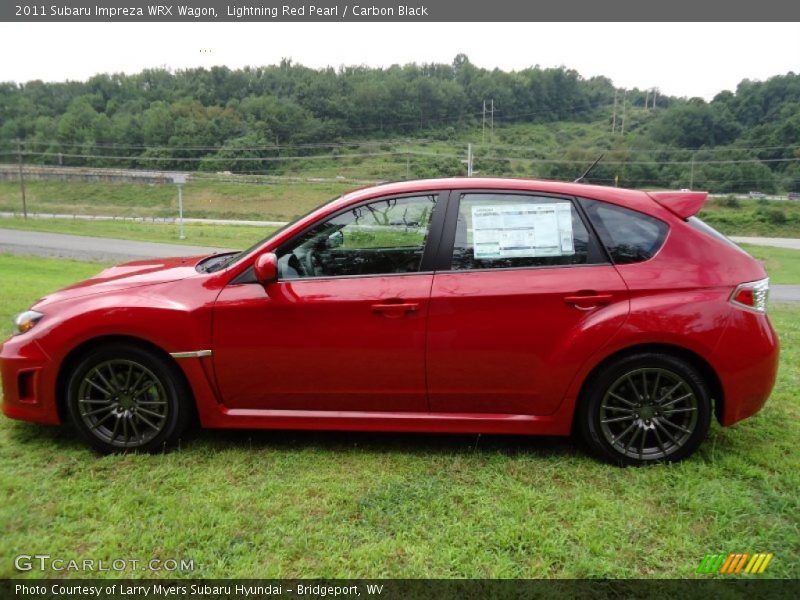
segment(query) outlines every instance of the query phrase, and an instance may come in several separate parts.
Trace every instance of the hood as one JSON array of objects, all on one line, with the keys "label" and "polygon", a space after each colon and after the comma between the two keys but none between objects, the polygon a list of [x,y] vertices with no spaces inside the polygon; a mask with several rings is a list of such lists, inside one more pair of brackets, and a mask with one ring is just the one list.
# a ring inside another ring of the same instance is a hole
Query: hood
[{"label": "hood", "polygon": [[179,280],[198,275],[195,265],[205,256],[193,256],[142,260],[129,262],[114,266],[104,270],[95,276],[57,291],[42,298],[36,303],[34,307],[89,295],[103,293]]}]

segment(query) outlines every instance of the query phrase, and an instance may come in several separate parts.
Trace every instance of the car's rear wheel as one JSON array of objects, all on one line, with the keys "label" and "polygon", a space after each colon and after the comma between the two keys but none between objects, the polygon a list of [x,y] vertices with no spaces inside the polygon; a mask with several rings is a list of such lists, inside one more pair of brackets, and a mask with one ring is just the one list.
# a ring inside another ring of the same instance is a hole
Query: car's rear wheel
[{"label": "car's rear wheel", "polygon": [[688,362],[672,355],[657,353],[641,353],[620,358],[604,366],[588,384],[577,413],[579,429],[585,441],[599,456],[617,464],[628,465],[678,461],[691,455],[706,437],[711,421],[711,399],[708,385],[699,372]]},{"label": "car's rear wheel", "polygon": [[187,425],[190,415],[189,390],[185,380],[175,364],[157,353],[135,345],[122,344],[103,346],[93,349],[79,360],[72,371],[68,380],[67,405],[72,420],[78,430],[91,445],[103,452],[121,452],[134,450],[149,451],[161,449],[175,442]]}]

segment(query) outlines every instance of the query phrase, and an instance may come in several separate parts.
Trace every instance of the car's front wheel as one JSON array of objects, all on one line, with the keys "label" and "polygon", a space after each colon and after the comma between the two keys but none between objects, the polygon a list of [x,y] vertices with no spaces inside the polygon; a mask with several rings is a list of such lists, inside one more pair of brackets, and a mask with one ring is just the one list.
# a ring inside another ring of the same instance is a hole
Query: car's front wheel
[{"label": "car's front wheel", "polygon": [[686,361],[672,355],[659,353],[641,353],[620,358],[607,364],[590,381],[577,413],[577,424],[586,443],[600,456],[612,462],[623,465],[678,461],[691,455],[706,437],[710,424],[712,408],[708,384],[697,370]]},{"label": "car's front wheel", "polygon": [[190,393],[185,380],[176,365],[151,350],[130,344],[100,346],[90,351],[79,360],[72,370],[68,380],[67,405],[72,421],[85,439],[94,447],[103,452],[121,452],[133,450],[151,451],[160,449],[176,441],[188,423]]}]

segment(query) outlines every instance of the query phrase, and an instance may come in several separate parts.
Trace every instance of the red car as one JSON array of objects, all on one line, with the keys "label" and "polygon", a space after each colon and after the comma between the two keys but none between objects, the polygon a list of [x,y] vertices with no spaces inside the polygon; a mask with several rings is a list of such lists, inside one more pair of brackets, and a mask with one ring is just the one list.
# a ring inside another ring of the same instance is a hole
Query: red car
[{"label": "red car", "polygon": [[762,265],[694,216],[707,198],[703,192],[646,192],[562,182],[480,178],[457,178],[388,184],[354,191],[311,212],[244,252],[127,263],[48,296],[17,318],[17,333],[2,345],[3,411],[9,417],[54,425],[70,419],[90,444],[103,451],[153,450],[175,441],[194,418],[205,428],[321,429],[566,435],[577,432],[597,454],[620,465],[678,460],[692,454],[706,435],[713,415],[726,427],[759,411],[770,394],[777,372],[779,341],[765,313],[768,280]]}]

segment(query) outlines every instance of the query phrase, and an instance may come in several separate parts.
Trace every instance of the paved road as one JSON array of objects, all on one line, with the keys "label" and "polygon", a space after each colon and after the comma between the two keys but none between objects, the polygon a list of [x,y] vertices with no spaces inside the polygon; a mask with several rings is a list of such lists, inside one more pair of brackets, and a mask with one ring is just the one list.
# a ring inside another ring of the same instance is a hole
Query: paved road
[{"label": "paved road", "polygon": [[796,238],[782,238],[760,237],[753,237],[731,236],[730,239],[737,243],[776,247],[800,250],[800,239]]},{"label": "paved road", "polygon": [[112,263],[145,258],[157,258],[169,256],[192,256],[227,251],[227,249],[136,241],[74,235],[6,229],[0,229],[0,254],[5,252],[14,254],[70,258],[80,260],[108,262]]},{"label": "paved road", "polygon": [[[0,253],[71,258],[79,260],[99,261],[112,263],[145,258],[156,258],[168,256],[189,256],[228,251],[228,249],[114,239],[43,232],[35,232],[0,228]],[[775,303],[788,302],[792,303],[800,302],[800,285],[784,285],[772,284],[770,292],[770,301]],[[753,238],[763,240],[768,238]]]}]

